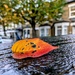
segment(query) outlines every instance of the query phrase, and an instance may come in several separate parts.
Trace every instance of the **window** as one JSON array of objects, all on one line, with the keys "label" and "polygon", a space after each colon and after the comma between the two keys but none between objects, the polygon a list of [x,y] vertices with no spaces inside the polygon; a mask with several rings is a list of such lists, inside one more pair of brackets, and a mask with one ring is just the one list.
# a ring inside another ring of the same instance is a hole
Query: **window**
[{"label": "window", "polygon": [[72,11],[71,16],[75,16],[75,12],[73,12]]},{"label": "window", "polygon": [[71,11],[75,11],[75,6],[72,6],[71,9]]},{"label": "window", "polygon": [[30,34],[30,30],[29,31],[28,29],[27,34]]},{"label": "window", "polygon": [[72,33],[75,34],[75,26],[73,26]]},{"label": "window", "polygon": [[44,36],[45,32],[44,34],[44,29],[41,29],[41,36]]},{"label": "window", "polygon": [[66,26],[64,26],[64,35],[67,35],[68,33],[68,27]]},{"label": "window", "polygon": [[25,29],[24,32],[24,37],[26,38],[30,38],[30,30],[29,29]]},{"label": "window", "polygon": [[50,29],[46,28],[46,36],[49,36],[49,30]]},{"label": "window", "polygon": [[40,35],[41,37],[46,36],[50,36],[49,32],[50,28],[50,26],[43,26],[41,27],[40,28]]},{"label": "window", "polygon": [[71,4],[70,6],[69,4],[69,18],[75,18],[75,4]]},{"label": "window", "polygon": [[26,30],[24,30],[24,34],[26,34]]},{"label": "window", "polygon": [[68,33],[68,29],[69,23],[67,22],[62,22],[64,23],[59,23],[55,24],[55,36],[62,35],[67,35]]},{"label": "window", "polygon": [[62,35],[62,28],[63,27],[59,26],[57,28],[57,35]]}]

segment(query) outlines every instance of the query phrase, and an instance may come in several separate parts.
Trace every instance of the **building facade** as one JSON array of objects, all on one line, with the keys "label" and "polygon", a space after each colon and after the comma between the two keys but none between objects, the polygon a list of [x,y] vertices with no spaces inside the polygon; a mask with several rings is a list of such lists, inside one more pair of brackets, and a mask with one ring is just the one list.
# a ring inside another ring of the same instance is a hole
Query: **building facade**
[{"label": "building facade", "polygon": [[55,26],[55,36],[61,35],[74,34],[75,34],[75,1],[73,0],[67,0],[67,3],[64,8],[64,12],[62,16],[62,20],[55,23],[54,28]]},{"label": "building facade", "polygon": [[[66,0],[67,3],[66,4],[63,9],[64,9],[64,12],[62,16],[60,21],[55,22],[53,25],[53,27],[51,27],[49,23],[45,23],[40,25],[36,25],[36,26],[35,30],[36,28],[37,37],[50,36],[55,36],[64,35],[71,34],[75,34],[75,1],[73,0]],[[10,36],[12,32],[14,35],[15,30],[14,32],[14,29],[19,28],[23,28],[23,38],[32,38],[32,28],[30,24],[28,23],[24,24],[26,25],[20,25],[22,24],[16,25],[10,24],[9,27],[6,27],[7,32],[6,32],[8,36]],[[0,27],[0,35],[3,35],[2,29],[3,29],[1,25]],[[22,27],[23,26],[25,27]]]},{"label": "building facade", "polygon": [[[64,11],[64,12],[60,20],[61,21],[58,21],[54,23],[52,28],[51,29],[50,24],[44,24],[37,27],[36,26],[37,36],[41,37],[46,36],[57,36],[62,35],[75,34],[75,1],[73,0],[66,0],[66,4],[63,9]],[[28,27],[30,28],[26,28],[23,30],[26,30],[25,34],[23,34],[29,37],[32,37],[32,28]],[[28,31],[28,32],[27,33],[27,31]],[[31,33],[30,34],[30,32],[31,32]]]},{"label": "building facade", "polygon": [[[50,25],[47,23],[45,23],[41,25],[36,25],[35,29],[36,31],[37,37],[38,37],[51,36],[50,29]],[[26,23],[24,28],[23,26],[23,37],[26,38],[32,38],[32,28],[28,22],[27,25]]]}]

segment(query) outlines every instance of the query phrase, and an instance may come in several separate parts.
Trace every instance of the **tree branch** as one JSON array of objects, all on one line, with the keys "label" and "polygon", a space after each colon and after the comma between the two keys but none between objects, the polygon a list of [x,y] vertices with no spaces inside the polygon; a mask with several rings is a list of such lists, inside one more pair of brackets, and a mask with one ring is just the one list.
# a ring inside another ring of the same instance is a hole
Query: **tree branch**
[{"label": "tree branch", "polygon": [[20,15],[22,18],[30,23],[31,23],[31,20],[29,20],[23,16],[22,12]]}]

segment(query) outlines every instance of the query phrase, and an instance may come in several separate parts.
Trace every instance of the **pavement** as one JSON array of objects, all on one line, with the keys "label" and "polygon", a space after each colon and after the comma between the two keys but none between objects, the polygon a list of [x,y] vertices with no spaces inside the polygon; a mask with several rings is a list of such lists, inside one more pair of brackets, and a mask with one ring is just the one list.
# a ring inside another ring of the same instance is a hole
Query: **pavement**
[{"label": "pavement", "polygon": [[53,45],[58,46],[59,46],[59,48],[41,57],[37,58],[30,58],[19,60],[13,59],[12,56],[11,47],[13,43],[4,43],[0,44],[0,75],[75,75],[75,35],[66,35],[68,36],[64,36],[50,37],[46,37],[40,38],[43,40]]},{"label": "pavement", "polygon": [[2,39],[1,38],[0,43],[10,43],[14,41],[11,39]]}]

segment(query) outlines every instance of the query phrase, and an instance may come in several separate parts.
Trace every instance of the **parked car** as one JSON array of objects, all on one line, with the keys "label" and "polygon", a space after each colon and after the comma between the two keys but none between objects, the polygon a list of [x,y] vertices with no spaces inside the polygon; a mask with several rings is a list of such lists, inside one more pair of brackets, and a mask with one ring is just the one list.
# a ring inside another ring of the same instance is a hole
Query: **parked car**
[{"label": "parked car", "polygon": [[6,36],[0,36],[0,43],[9,43],[14,41]]},{"label": "parked car", "polygon": [[2,37],[0,35],[0,43],[2,43]]}]

